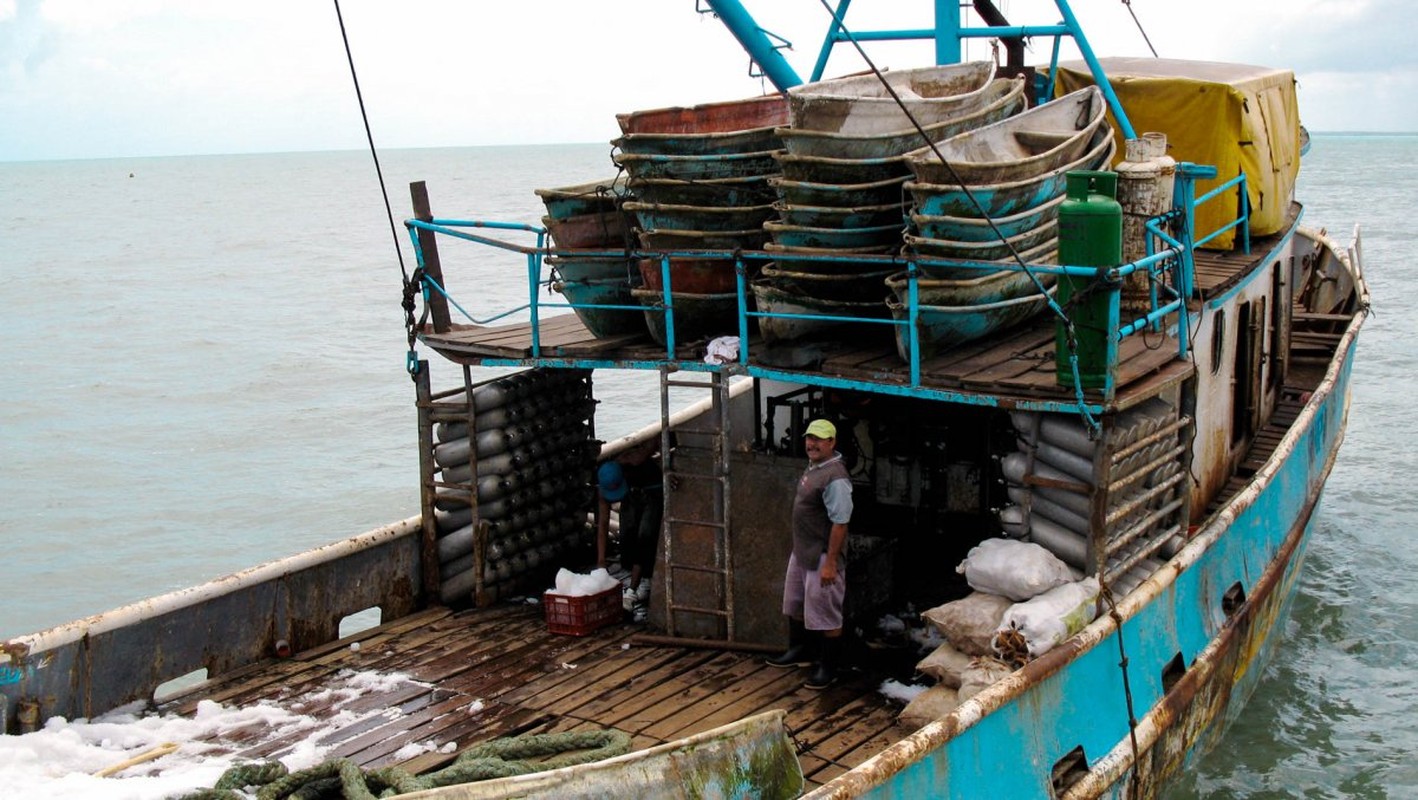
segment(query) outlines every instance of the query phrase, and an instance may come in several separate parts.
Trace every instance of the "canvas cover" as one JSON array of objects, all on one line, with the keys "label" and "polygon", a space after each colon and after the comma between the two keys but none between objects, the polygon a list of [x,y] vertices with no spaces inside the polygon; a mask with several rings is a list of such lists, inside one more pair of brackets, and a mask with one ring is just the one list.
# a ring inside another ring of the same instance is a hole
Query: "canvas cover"
[{"label": "canvas cover", "polygon": [[[1136,133],[1161,132],[1167,135],[1170,155],[1177,161],[1216,166],[1219,179],[1197,182],[1199,196],[1244,170],[1251,210],[1251,233],[1262,236],[1282,230],[1298,173],[1301,137],[1293,71],[1236,64],[1145,58],[1105,58],[1099,59]],[[1203,236],[1235,218],[1238,208],[1236,188],[1196,209],[1196,233]],[[1056,97],[1094,83],[1084,62],[1060,63]],[[1233,230],[1208,243],[1209,248],[1230,249],[1235,239]],[[1118,145],[1116,159],[1121,160],[1125,149],[1122,135],[1111,116]]]}]

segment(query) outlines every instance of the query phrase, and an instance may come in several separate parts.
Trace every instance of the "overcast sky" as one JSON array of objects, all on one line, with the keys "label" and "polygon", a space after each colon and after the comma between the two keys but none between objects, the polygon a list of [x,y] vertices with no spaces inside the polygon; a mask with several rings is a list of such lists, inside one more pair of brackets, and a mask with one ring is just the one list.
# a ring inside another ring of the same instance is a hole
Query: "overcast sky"
[{"label": "overcast sky", "polygon": [[[333,3],[329,0],[245,0],[235,3],[188,0],[0,0],[0,161],[362,148],[365,142]],[[615,136],[615,112],[749,96],[763,91],[762,82],[748,76],[748,60],[719,22],[695,13],[695,0],[343,0],[341,5],[377,144],[382,148],[605,141]],[[1418,49],[1412,45],[1418,2],[1392,0],[1131,0],[1130,7],[1160,55],[1290,67],[1298,74],[1303,122],[1313,131],[1418,131]],[[764,27],[795,45],[786,55],[801,75],[809,75],[828,18],[819,0],[748,0]],[[1100,54],[1147,55],[1147,47],[1123,0],[1075,0],[1074,5]],[[856,1],[847,20],[849,28],[929,26],[929,0]],[[1049,23],[1058,18],[1051,1],[1001,0],[1012,22]],[[877,57],[880,66],[912,66],[930,58],[925,45],[897,45]],[[844,54],[830,62],[829,75],[859,69],[860,63]],[[1036,40],[1029,61],[1046,63],[1050,44]],[[976,43],[968,55],[988,58],[988,44]]]}]

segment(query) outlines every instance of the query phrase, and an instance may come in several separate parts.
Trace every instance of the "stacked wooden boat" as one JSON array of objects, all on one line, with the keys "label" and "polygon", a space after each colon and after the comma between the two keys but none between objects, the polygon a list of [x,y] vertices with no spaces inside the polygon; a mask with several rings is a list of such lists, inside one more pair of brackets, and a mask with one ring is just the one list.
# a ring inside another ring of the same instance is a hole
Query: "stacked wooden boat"
[{"label": "stacked wooden boat", "polygon": [[[788,120],[787,101],[781,94],[689,107],[663,108],[617,115],[623,136],[614,141],[616,162],[629,173],[628,184],[638,199],[623,206],[633,216],[640,249],[665,253],[701,250],[761,249],[767,238],[762,224],[773,215],[773,193],[767,182],[777,171],[776,153],[782,147],[775,130]],[[664,307],[664,280],[667,273],[677,342],[737,332],[736,270],[733,260],[664,256],[644,259],[637,264],[643,284],[631,293],[643,306],[652,337],[662,344],[667,340]]]},{"label": "stacked wooden boat", "polygon": [[546,259],[552,270],[552,287],[565,297],[588,330],[598,338],[644,332],[646,327],[641,313],[608,307],[635,305],[631,290],[639,278],[628,256],[580,255],[570,252],[578,249],[594,251],[627,251],[634,222],[622,206],[633,197],[624,178],[619,176],[615,179],[590,182],[571,186],[535,190],[548,211],[541,221],[551,236],[551,244],[563,253]]},{"label": "stacked wooden boat", "polygon": [[[1064,198],[1067,171],[1108,167],[1115,149],[1102,92],[1091,86],[1016,115],[912,151],[904,159],[914,178],[904,184],[913,201],[903,255],[910,258],[940,259],[971,263],[1054,264],[1057,258],[1058,217]],[[918,344],[922,358],[1019,323],[1043,310],[1048,305],[1044,290],[1052,292],[1052,281],[1011,270],[921,263],[916,283]],[[910,282],[905,271],[889,277],[889,308],[897,320],[908,318]],[[907,330],[897,327],[898,351],[909,359]]]},{"label": "stacked wooden boat", "polygon": [[[901,244],[907,209],[903,186],[910,176],[905,155],[927,140],[943,139],[1014,114],[1025,106],[1023,81],[994,78],[994,64],[981,62],[884,73],[894,98],[877,75],[862,75],[807,84],[789,90],[791,125],[777,130],[785,150],[777,156],[783,175],[770,181],[778,196],[773,207],[778,217],[763,224],[771,240],[764,248],[776,256],[752,287],[760,311],[796,316],[760,318],[760,329],[766,340],[791,340],[822,333],[843,323],[812,317],[885,318],[883,280],[893,269],[858,256],[895,254]],[[884,333],[886,326],[866,325],[861,330]]]}]

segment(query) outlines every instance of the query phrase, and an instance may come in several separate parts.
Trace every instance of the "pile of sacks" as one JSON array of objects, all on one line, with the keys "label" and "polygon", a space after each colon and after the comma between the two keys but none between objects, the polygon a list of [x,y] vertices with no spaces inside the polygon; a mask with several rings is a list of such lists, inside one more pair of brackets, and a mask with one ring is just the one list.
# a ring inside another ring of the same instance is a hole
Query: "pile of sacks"
[{"label": "pile of sacks", "polygon": [[946,640],[917,665],[917,671],[937,683],[911,701],[900,714],[900,722],[915,728],[951,712],[955,707],[1076,633],[1096,617],[1099,583],[1092,577],[1077,580],[1072,569],[1041,545],[1007,539],[987,539],[971,550],[957,569],[974,591],[966,597],[926,611],[922,615]]}]

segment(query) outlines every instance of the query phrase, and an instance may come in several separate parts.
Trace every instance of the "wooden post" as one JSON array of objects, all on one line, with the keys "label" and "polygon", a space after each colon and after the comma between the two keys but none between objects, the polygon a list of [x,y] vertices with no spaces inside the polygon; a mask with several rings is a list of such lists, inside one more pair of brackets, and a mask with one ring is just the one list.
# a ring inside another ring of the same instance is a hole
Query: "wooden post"
[{"label": "wooden post", "polygon": [[437,528],[434,510],[436,494],[432,479],[434,474],[432,404],[428,361],[420,360],[415,378],[417,405],[422,525],[420,544],[420,560],[424,598],[424,607],[430,607],[440,601],[440,576],[437,546]]},{"label": "wooden post", "polygon": [[[441,264],[438,253],[435,234],[431,231],[419,229],[417,235],[422,257],[424,272],[446,290],[447,286],[441,271]],[[434,332],[443,333],[450,329],[451,323],[447,298],[436,290],[429,293],[428,301]],[[410,190],[415,219],[424,222],[431,222],[433,217],[425,183],[420,181],[410,183]]]}]

